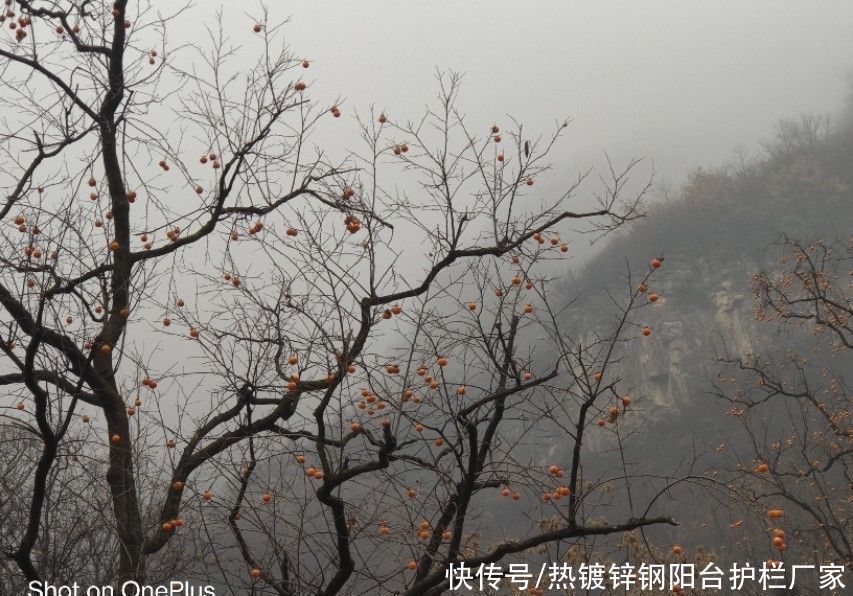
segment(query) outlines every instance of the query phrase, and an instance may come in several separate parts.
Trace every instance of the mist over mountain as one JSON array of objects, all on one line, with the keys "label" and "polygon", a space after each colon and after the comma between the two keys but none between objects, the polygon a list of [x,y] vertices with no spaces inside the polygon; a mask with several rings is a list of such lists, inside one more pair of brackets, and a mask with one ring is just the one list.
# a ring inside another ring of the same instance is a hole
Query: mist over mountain
[{"label": "mist over mountain", "polygon": [[776,138],[766,144],[765,155],[734,160],[729,165],[714,169],[697,168],[677,195],[651,207],[645,217],[611,240],[578,271],[569,275],[562,289],[566,298],[574,301],[566,316],[567,324],[583,332],[613,318],[613,305],[601,297],[604,290],[620,296],[626,292],[629,271],[639,279],[652,256],[665,255],[665,265],[652,290],[659,294],[661,308],[648,310],[646,323],[655,330],[654,339],[666,348],[654,361],[648,360],[656,350],[637,350],[628,355],[634,365],[623,367],[631,371],[647,371],[639,378],[653,403],[675,408],[684,405],[696,389],[699,373],[710,363],[708,356],[723,346],[739,354],[752,349],[756,340],[750,278],[761,270],[778,268],[779,244],[785,237],[807,243],[817,240],[844,242],[853,222],[853,122],[850,105],[840,118],[806,115],[780,123]]},{"label": "mist over mountain", "polygon": [[[591,341],[614,326],[620,314],[618,306],[635,290],[653,256],[664,255],[664,264],[647,291],[661,296],[653,308],[645,308],[635,325],[647,325],[654,331],[649,338],[639,337],[639,326],[618,358],[621,378],[632,390],[643,437],[628,454],[638,474],[666,468],[712,472],[734,458],[732,454],[745,440],[725,412],[731,405],[713,396],[713,383],[720,373],[718,358],[811,349],[808,339],[783,332],[777,325],[756,322],[753,281],[755,273],[780,270],[781,242],[787,238],[807,244],[817,241],[846,245],[853,225],[853,101],[839,118],[805,115],[781,122],[776,137],[767,143],[761,156],[733,158],[728,165],[714,169],[696,168],[680,191],[650,208],[646,217],[612,239],[579,270],[569,275],[562,287],[565,303],[564,325],[581,341]],[[742,512],[722,507],[707,495],[682,496],[670,504],[683,527],[676,531],[663,530],[665,535],[718,551],[737,548],[744,553],[745,544],[735,543],[729,529],[732,524],[740,527]],[[618,455],[612,444],[592,436],[584,446],[599,453],[601,466],[616,465]],[[842,354],[833,363],[842,377],[850,375],[850,358]],[[780,431],[768,422],[768,433]],[[756,556],[768,556],[759,546]]]}]

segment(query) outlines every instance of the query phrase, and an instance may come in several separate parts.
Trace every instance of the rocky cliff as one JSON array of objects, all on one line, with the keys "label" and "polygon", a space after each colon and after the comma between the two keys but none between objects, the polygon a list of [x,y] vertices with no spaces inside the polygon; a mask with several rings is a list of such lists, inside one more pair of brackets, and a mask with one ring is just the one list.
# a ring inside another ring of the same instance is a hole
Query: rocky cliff
[{"label": "rocky cliff", "polygon": [[804,117],[781,125],[779,136],[761,157],[711,171],[697,168],[677,197],[651,207],[646,218],[612,240],[565,283],[565,297],[577,300],[566,316],[566,327],[578,336],[601,331],[613,317],[613,304],[602,298],[606,291],[625,296],[628,269],[634,278],[645,273],[650,257],[665,254],[664,267],[655,275],[652,290],[662,295],[655,307],[641,310],[637,322],[652,327],[653,335],[626,350],[621,368],[627,382],[638,387],[649,407],[687,409],[707,397],[709,377],[716,375],[715,356],[724,353],[741,356],[756,352],[765,342],[773,342],[773,327],[756,325],[753,310],[753,293],[750,282],[754,274],[779,267],[780,241],[786,237],[808,242],[820,239],[828,241],[848,239],[853,225],[853,126],[845,123],[826,128],[822,119]]}]

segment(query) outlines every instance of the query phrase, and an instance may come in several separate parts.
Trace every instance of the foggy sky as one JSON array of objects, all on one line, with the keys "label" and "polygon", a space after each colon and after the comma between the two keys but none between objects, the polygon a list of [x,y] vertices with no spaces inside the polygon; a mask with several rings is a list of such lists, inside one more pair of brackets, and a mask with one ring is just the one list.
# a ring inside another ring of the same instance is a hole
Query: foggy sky
[{"label": "foggy sky", "polygon": [[[575,172],[600,162],[604,149],[618,162],[637,154],[653,161],[658,179],[680,182],[693,166],[722,164],[739,145],[755,151],[759,140],[771,137],[777,120],[806,111],[836,112],[847,89],[847,75],[853,68],[853,2],[785,0],[690,0],[418,1],[361,0],[357,2],[300,0],[270,2],[272,20],[293,17],[284,34],[296,54],[313,59],[314,96],[345,96],[345,115],[366,110],[371,103],[399,117],[415,118],[436,93],[435,68],[465,72],[462,105],[465,112],[487,125],[509,112],[535,131],[548,132],[556,119],[573,118],[568,137],[555,154],[557,165]],[[261,11],[255,2],[228,3],[224,10],[229,32],[237,42],[253,44],[251,25]],[[222,2],[201,0],[169,34],[173,43],[186,41]],[[155,0],[154,5],[165,9],[173,3]]]}]

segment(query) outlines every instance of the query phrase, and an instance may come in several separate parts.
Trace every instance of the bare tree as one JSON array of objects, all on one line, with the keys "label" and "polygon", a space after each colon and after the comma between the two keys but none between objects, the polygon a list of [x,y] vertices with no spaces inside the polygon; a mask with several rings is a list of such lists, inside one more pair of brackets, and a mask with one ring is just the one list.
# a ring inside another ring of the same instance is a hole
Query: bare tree
[{"label": "bare tree", "polygon": [[[631,478],[584,468],[590,432],[615,435],[636,404],[620,390],[619,349],[652,333],[638,319],[662,256],[628,286],[613,327],[586,344],[561,332],[562,306],[550,303],[549,262],[571,251],[561,228],[601,237],[639,217],[647,185],[630,186],[638,161],[611,173],[589,202],[578,197],[586,175],[570,180],[560,192],[537,192],[549,175],[548,154],[567,126],[561,122],[551,136],[531,136],[521,124],[475,131],[457,108],[459,76],[442,74],[437,104],[414,123],[373,111],[359,121],[364,149],[341,155],[311,145],[316,129],[335,125],[344,108],[311,99],[310,63],[280,44],[281,28],[262,16],[251,26],[259,39],[255,48],[234,47],[220,18],[206,39],[179,50],[166,44],[169,20],[144,3],[19,0],[5,3],[11,36],[0,41],[4,109],[2,237],[0,276],[6,397],[3,492],[5,569],[17,569],[10,581],[73,578],[88,582],[162,581],[190,571],[243,593],[374,593],[378,586],[412,594],[440,593],[450,562],[491,563],[515,553],[674,521],[629,498],[628,515],[613,507],[613,482],[630,489]],[[530,519],[524,528],[497,527],[487,516],[498,495]],[[69,566],[45,563],[61,540]],[[565,446],[563,453],[542,453],[549,438]],[[534,518],[551,518],[546,529]]]},{"label": "bare tree", "polygon": [[792,557],[823,562],[833,558],[849,566],[853,563],[851,547],[851,507],[853,435],[849,422],[852,399],[849,385],[851,335],[850,266],[853,246],[850,242],[834,245],[819,241],[809,244],[785,239],[780,273],[759,273],[754,279],[757,318],[764,325],[778,324],[782,335],[783,349],[766,348],[763,353],[746,358],[725,357],[716,388],[717,394],[731,401],[730,415],[739,420],[747,435],[746,448],[738,452],[741,475],[737,486],[771,519],[766,544],[782,553],[794,546]]}]

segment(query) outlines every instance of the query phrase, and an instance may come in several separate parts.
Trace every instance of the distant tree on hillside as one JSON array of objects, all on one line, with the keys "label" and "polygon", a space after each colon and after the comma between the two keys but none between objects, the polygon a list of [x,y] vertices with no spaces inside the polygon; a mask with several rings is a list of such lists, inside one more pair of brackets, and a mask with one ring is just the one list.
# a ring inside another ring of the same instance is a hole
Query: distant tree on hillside
[{"label": "distant tree on hillside", "polygon": [[781,337],[781,347],[748,357],[724,358],[716,393],[733,404],[729,414],[740,422],[748,440],[733,442],[743,474],[738,488],[768,516],[767,544],[783,555],[790,550],[796,558],[853,565],[853,395],[850,384],[853,373],[853,304],[850,293],[853,258],[853,238],[845,242],[830,244],[820,241],[805,245],[788,239],[778,273],[760,273],[754,277],[756,315],[762,325],[780,325],[784,330],[813,337],[806,352],[794,352],[792,340]]}]

